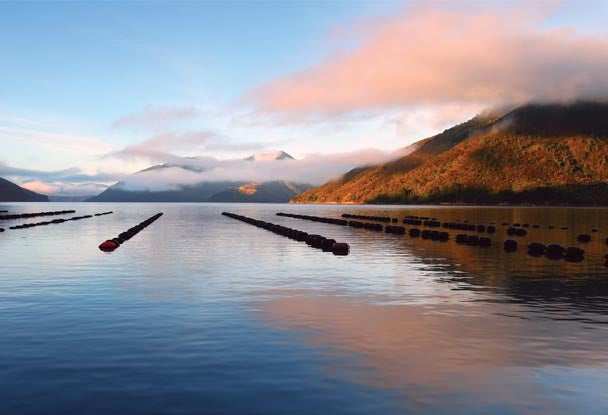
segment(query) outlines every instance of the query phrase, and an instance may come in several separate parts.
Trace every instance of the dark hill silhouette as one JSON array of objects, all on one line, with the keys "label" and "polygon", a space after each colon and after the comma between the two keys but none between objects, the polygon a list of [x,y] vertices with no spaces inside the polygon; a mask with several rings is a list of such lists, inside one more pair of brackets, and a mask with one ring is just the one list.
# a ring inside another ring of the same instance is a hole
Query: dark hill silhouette
[{"label": "dark hill silhouette", "polygon": [[0,202],[48,202],[49,200],[46,195],[39,194],[29,190],[21,187],[7,180],[0,178]]},{"label": "dark hill silhouette", "polygon": [[153,191],[136,191],[126,190],[121,182],[110,187],[98,195],[86,200],[92,202],[246,202],[269,203],[287,203],[293,197],[312,186],[279,181],[259,183],[253,182],[243,182],[224,181],[222,182],[202,182],[194,185],[177,187],[173,190]]},{"label": "dark hill silhouette", "polygon": [[273,181],[261,183],[254,182],[220,191],[209,198],[208,202],[260,203],[286,203],[294,196],[310,188],[311,186],[280,181]]},{"label": "dark hill silhouette", "polygon": [[98,195],[86,200],[89,202],[205,202],[216,193],[239,184],[236,182],[204,182],[196,185],[188,186],[181,186],[172,190],[153,191],[133,190],[127,190],[122,182],[118,182]]}]

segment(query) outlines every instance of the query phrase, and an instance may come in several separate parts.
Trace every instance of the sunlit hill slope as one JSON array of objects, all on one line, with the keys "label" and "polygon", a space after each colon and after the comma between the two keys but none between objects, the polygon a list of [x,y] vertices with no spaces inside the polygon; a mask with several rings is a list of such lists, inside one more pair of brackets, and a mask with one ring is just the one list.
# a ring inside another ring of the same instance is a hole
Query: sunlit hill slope
[{"label": "sunlit hill slope", "polygon": [[522,203],[547,204],[608,204],[608,102],[578,102],[571,104],[538,104],[522,106],[503,114],[488,112],[417,143],[417,149],[409,155],[383,165],[353,170],[339,179],[305,192],[293,198],[291,202],[302,203]]}]

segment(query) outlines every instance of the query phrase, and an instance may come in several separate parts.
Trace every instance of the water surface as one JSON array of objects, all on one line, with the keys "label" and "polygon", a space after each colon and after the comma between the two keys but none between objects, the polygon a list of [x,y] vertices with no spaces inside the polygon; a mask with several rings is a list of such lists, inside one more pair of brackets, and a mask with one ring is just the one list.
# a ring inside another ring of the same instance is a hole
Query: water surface
[{"label": "water surface", "polygon": [[[182,204],[0,204],[0,209],[16,213],[75,208],[78,215],[114,210],[114,214],[79,221],[0,233],[0,413],[283,414],[489,414],[608,414],[608,269],[604,265],[608,227],[607,208],[518,208]],[[443,221],[538,223],[540,229],[530,229],[519,245],[534,241],[582,246],[587,253],[581,264],[527,256],[524,249],[508,254],[501,249],[506,227],[499,226],[489,249],[457,245],[453,240],[443,243],[276,216],[279,211],[333,217],[346,213],[394,216],[416,215],[437,217]],[[225,210],[349,242],[351,255],[336,256],[220,215]],[[111,254],[100,252],[96,246],[159,211],[165,215]],[[576,234],[600,228],[589,244],[577,244]],[[0,221],[1,227],[47,219]]]}]

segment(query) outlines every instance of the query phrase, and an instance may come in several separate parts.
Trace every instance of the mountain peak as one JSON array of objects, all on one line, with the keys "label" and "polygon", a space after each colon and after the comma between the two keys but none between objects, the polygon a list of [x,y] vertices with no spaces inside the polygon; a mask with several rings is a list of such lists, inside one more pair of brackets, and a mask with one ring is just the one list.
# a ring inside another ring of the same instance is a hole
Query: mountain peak
[{"label": "mountain peak", "polygon": [[286,160],[292,160],[295,158],[280,149],[279,151],[270,152],[266,153],[261,153],[255,154],[245,158],[244,160],[253,161],[263,161]]},{"label": "mountain peak", "polygon": [[[200,173],[206,170],[202,167],[194,165],[190,165],[185,163],[162,163],[144,169],[137,172],[135,174],[145,173],[153,171],[157,171],[170,168],[178,168],[182,169]],[[195,157],[186,157],[189,159],[195,160]]]}]

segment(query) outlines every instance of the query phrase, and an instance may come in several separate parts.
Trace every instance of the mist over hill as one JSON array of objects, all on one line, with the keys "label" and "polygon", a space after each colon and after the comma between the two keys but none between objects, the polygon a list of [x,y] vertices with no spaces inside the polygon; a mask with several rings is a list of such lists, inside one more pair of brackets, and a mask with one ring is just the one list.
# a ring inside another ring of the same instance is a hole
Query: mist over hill
[{"label": "mist over hill", "polygon": [[[86,199],[92,202],[230,202],[285,203],[298,194],[312,187],[308,184],[279,180],[258,181],[245,179],[225,180],[205,179],[205,173],[212,169],[217,169],[216,166],[209,167],[202,163],[198,163],[197,158],[190,158],[187,162],[159,164],[139,171],[123,181],[117,183],[96,196]],[[266,166],[270,163],[281,163],[280,168],[289,169],[290,165],[286,164],[295,159],[283,151],[252,155],[239,162],[242,163],[264,163],[259,166]]]},{"label": "mist over hill", "polygon": [[305,192],[291,200],[296,203],[473,203],[608,204],[608,102],[581,102],[565,104],[528,104],[506,112],[488,111],[434,136],[415,143],[413,152],[394,161],[372,167],[353,169],[341,178]]}]

